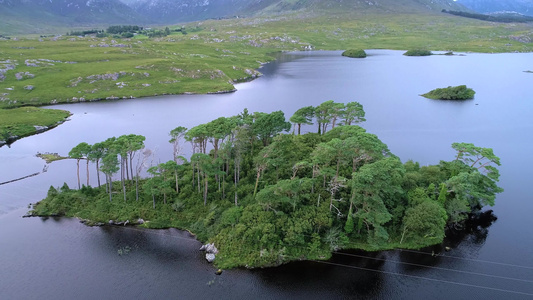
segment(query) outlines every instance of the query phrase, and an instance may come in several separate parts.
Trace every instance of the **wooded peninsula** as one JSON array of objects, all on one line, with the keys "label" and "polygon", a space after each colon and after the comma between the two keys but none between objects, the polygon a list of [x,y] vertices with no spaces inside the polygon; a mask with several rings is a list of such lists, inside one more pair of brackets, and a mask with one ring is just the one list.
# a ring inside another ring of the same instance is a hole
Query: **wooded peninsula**
[{"label": "wooded peninsula", "polygon": [[[238,116],[220,118],[188,129],[180,126],[170,132],[169,147],[173,147],[173,159],[164,163],[154,164],[153,153],[144,147],[144,136],[134,134],[114,137],[93,145],[81,142],[68,155],[77,161],[78,190],[65,185],[58,188],[50,187],[46,198],[35,205],[30,213],[35,216],[59,215],[83,219],[91,226],[120,222],[134,224],[148,228],[177,228],[189,230],[201,241],[214,243],[219,251],[214,264],[221,268],[273,266],[295,260],[329,259],[332,252],[344,249],[382,250],[398,248],[415,249],[442,243],[448,228],[459,226],[486,205],[493,206],[496,194],[503,191],[498,185],[500,161],[491,148],[482,148],[469,143],[454,143],[455,157],[435,165],[422,166],[414,161],[401,162],[378,137],[357,125],[365,120],[365,112],[359,102],[339,103],[329,100],[316,107],[308,106],[297,110],[288,123],[282,110],[269,113],[243,111]],[[186,142],[191,144],[194,154],[188,159],[181,155]],[[80,183],[80,166],[88,174],[85,186]],[[89,175],[96,176],[99,187],[90,187]],[[316,132],[302,133],[302,127],[316,128]],[[145,169],[149,177],[140,178]]]}]

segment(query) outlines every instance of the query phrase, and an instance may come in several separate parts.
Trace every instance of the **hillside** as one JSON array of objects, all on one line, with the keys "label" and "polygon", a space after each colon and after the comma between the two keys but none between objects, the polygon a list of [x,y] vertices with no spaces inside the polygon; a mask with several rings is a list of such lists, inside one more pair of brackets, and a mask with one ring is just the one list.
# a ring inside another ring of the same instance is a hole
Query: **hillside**
[{"label": "hillside", "polygon": [[156,23],[163,23],[168,24],[214,18],[229,18],[239,16],[249,16],[266,15],[298,11],[303,11],[319,13],[328,12],[351,12],[355,13],[374,12],[424,12],[439,11],[443,9],[464,10],[464,7],[451,0],[357,0],[353,1],[331,0],[223,0],[216,1],[200,0],[120,0],[136,11]]},{"label": "hillside", "polygon": [[61,33],[77,28],[109,25],[114,24],[134,24],[138,25],[155,24],[175,24],[185,22],[210,19],[261,16],[292,12],[305,13],[311,13],[315,15],[330,15],[336,13],[362,14],[389,13],[410,13],[425,14],[435,12],[439,12],[443,9],[454,10],[464,10],[464,7],[451,0],[357,0],[353,1],[333,0],[219,0],[215,1],[203,0],[52,0],[0,0],[0,34],[34,34]]},{"label": "hillside", "polygon": [[147,22],[146,18],[140,15],[128,6],[118,0],[57,0],[53,1],[49,0],[0,0],[0,18],[2,21],[0,25],[0,34],[5,33],[16,33],[35,34],[57,32],[57,28],[84,27],[92,26],[96,24],[125,24]]}]

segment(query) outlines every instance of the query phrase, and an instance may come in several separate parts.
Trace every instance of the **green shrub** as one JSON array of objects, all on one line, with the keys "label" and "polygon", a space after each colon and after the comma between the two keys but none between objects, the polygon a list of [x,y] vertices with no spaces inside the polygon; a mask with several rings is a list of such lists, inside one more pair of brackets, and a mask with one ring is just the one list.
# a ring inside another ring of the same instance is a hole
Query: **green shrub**
[{"label": "green shrub", "polygon": [[408,56],[429,56],[434,54],[432,52],[428,50],[418,49],[411,49],[404,53],[403,55]]},{"label": "green shrub", "polygon": [[474,99],[475,91],[469,88],[465,85],[459,85],[461,86],[452,87],[450,86],[446,88],[438,88],[427,93],[422,95],[427,98],[439,100],[461,100]]},{"label": "green shrub", "polygon": [[364,58],[368,55],[366,53],[363,49],[351,49],[344,51],[341,56],[345,56],[353,58]]}]

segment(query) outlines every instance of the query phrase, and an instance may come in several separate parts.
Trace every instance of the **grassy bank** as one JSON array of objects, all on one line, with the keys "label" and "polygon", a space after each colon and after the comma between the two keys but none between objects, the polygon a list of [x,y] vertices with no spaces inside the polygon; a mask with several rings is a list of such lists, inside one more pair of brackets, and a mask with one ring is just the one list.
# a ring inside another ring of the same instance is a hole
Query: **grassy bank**
[{"label": "grassy bank", "polygon": [[32,107],[21,107],[23,108],[5,109],[0,109],[0,146],[4,144],[4,142],[9,143],[26,136],[32,135],[46,130],[52,128],[65,121],[70,114],[69,112],[62,110],[45,109]]}]

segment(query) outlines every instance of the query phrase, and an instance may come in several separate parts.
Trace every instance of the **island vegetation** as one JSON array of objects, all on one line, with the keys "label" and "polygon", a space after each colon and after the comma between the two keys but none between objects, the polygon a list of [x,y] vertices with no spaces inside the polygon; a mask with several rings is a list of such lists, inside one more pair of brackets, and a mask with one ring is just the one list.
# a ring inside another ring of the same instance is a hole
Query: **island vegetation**
[{"label": "island vegetation", "polygon": [[434,54],[431,51],[423,49],[412,49],[407,51],[402,55],[409,56],[429,56]]},{"label": "island vegetation", "polygon": [[[454,143],[455,156],[438,164],[423,166],[413,161],[401,162],[376,135],[369,133],[357,124],[366,120],[363,108],[358,102],[340,103],[329,100],[316,107],[308,106],[297,110],[287,123],[283,111],[250,113],[245,109],[241,114],[231,117],[222,117],[189,129],[179,126],[169,133],[169,145],[173,150],[173,159],[157,164],[152,152],[144,147],[145,137],[136,134],[113,137],[93,145],[81,142],[70,151],[69,156],[77,162],[78,189],[73,189],[65,184],[61,187],[50,187],[46,198],[35,205],[30,213],[35,216],[59,215],[79,218],[90,224],[137,224],[150,228],[174,227],[191,231],[203,242],[213,242],[219,250],[215,262],[220,268],[274,266],[293,260],[328,259],[335,250],[346,249],[380,250],[398,248],[418,248],[442,243],[447,229],[459,227],[484,206],[494,204],[496,194],[503,191],[498,185],[500,160],[490,148],[478,147],[469,143]],[[190,143],[194,152],[188,159],[182,156],[185,143]],[[304,134],[300,131],[303,126],[317,129]],[[90,186],[89,177],[97,178],[98,186]],[[80,171],[86,174],[87,182],[81,182]],[[150,176],[140,178],[145,168]]]},{"label": "island vegetation", "polygon": [[474,98],[475,92],[473,89],[469,88],[465,85],[455,86],[456,87],[449,86],[446,88],[438,88],[431,91],[425,94],[422,94],[422,96],[430,99],[441,100],[466,100]]},{"label": "island vegetation", "polygon": [[344,51],[342,54],[342,56],[344,56],[352,58],[366,58],[367,56],[366,52],[362,49],[351,49]]}]

